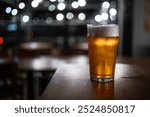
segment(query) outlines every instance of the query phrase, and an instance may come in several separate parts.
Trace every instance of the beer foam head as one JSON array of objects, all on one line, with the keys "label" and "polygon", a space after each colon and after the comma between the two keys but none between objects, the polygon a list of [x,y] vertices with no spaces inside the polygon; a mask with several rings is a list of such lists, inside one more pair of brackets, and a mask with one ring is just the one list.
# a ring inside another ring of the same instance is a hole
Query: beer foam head
[{"label": "beer foam head", "polygon": [[87,27],[87,35],[89,36],[100,37],[98,36],[105,37],[118,37],[119,35],[119,29],[118,25],[113,24],[103,25],[96,25],[88,24]]}]

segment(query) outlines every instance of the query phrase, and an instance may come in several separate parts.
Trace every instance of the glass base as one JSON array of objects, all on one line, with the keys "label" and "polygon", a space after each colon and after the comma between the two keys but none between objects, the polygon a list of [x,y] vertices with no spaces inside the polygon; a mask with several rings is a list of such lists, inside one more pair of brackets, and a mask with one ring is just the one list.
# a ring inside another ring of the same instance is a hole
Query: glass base
[{"label": "glass base", "polygon": [[110,76],[112,77],[91,77],[91,80],[98,82],[109,82],[114,80],[114,77]]}]

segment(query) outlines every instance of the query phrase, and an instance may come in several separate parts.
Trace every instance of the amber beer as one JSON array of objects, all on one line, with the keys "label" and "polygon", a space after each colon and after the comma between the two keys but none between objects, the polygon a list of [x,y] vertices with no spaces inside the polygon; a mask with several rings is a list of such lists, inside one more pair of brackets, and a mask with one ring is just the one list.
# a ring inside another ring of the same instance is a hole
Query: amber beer
[{"label": "amber beer", "polygon": [[87,34],[89,50],[89,59],[90,73],[91,79],[99,82],[103,82],[112,81],[114,78],[115,69],[116,57],[117,49],[119,38],[119,32],[118,25],[94,25],[88,24],[87,27]]}]

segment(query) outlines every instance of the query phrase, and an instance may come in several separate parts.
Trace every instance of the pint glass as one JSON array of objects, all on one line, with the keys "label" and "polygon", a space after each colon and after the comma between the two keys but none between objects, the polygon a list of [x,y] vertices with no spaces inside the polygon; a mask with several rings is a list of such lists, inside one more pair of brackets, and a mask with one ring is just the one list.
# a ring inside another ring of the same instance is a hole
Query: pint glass
[{"label": "pint glass", "polygon": [[87,33],[89,52],[89,65],[91,81],[92,80],[100,82],[103,82],[112,81],[114,78],[115,69],[116,59],[117,48],[119,40],[119,30],[118,25],[99,25],[87,24]]}]

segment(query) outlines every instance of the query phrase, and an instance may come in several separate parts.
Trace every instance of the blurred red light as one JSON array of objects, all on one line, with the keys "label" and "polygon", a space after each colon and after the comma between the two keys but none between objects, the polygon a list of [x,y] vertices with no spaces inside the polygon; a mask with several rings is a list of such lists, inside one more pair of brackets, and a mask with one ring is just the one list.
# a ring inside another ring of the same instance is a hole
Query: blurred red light
[{"label": "blurred red light", "polygon": [[3,44],[4,40],[3,37],[0,37],[0,44]]}]

